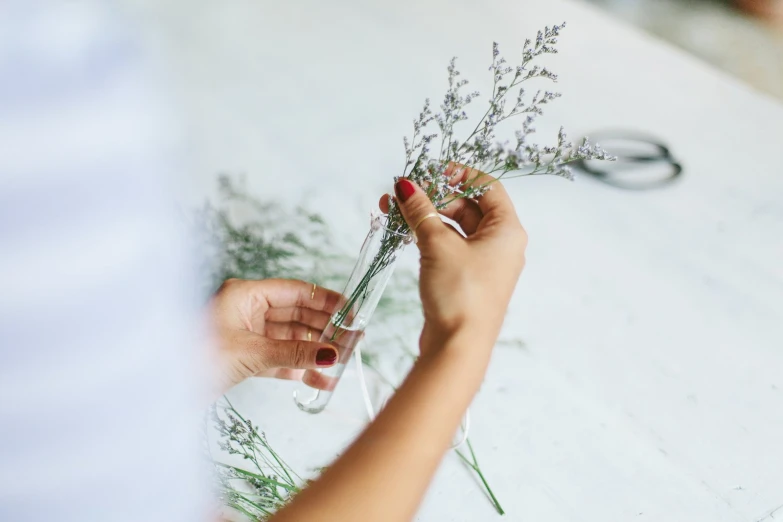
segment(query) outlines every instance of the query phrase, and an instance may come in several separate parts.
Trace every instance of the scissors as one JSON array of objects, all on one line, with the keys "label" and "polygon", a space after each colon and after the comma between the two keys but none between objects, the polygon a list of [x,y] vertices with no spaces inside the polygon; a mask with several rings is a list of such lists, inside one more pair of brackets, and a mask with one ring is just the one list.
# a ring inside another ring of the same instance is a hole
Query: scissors
[{"label": "scissors", "polygon": [[616,161],[610,162],[594,160],[580,160],[574,163],[574,167],[602,182],[615,187],[630,190],[647,190],[665,186],[680,178],[683,167],[672,155],[669,148],[662,142],[656,138],[643,133],[625,130],[611,130],[590,134],[591,142],[600,144],[607,152],[617,157]]}]

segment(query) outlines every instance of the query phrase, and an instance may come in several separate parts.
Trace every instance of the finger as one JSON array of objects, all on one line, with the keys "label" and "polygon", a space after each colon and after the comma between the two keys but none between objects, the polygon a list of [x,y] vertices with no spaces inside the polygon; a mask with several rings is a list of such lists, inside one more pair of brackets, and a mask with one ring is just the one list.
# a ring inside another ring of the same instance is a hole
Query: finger
[{"label": "finger", "polygon": [[445,207],[440,209],[440,213],[452,219],[458,223],[468,237],[475,233],[484,215],[476,201],[468,198],[460,198],[451,202]]},{"label": "finger", "polygon": [[278,308],[300,307],[327,312],[331,314],[338,310],[344,300],[343,295],[319,286],[315,286],[311,283],[299,280],[279,279],[267,279],[259,281],[249,282],[254,285],[252,289],[257,293],[257,297],[268,302],[271,307]]},{"label": "finger", "polygon": [[452,172],[452,177],[450,181],[456,185],[460,185],[464,188],[471,187],[489,187],[485,194],[476,199],[480,209],[485,216],[491,214],[507,215],[512,214],[516,216],[515,210],[508,194],[501,182],[492,176],[475,169],[456,164],[448,166],[453,170],[449,171],[447,167],[447,172]]},{"label": "finger", "polygon": [[323,330],[312,328],[303,324],[292,322],[282,323],[284,322],[266,322],[264,329],[264,335],[272,339],[281,340],[298,340],[311,342],[319,340]]},{"label": "finger", "polygon": [[314,388],[327,391],[333,391],[338,381],[338,379],[323,374],[317,371],[309,370],[304,372],[302,378],[302,382],[311,387]]},{"label": "finger", "polygon": [[[420,248],[426,248],[435,237],[449,232],[447,226],[441,221],[435,208],[426,194],[418,185],[406,178],[400,178],[395,185],[395,192],[399,208],[406,222],[417,237]],[[428,218],[431,214],[435,216]]]},{"label": "finger", "polygon": [[331,346],[337,350],[340,361],[345,363],[350,356],[352,352],[351,346],[355,346],[356,343],[363,338],[364,334],[359,332],[352,332],[348,335],[333,335],[326,339],[321,339],[323,332],[322,330],[313,329],[301,324],[293,323],[267,323],[265,326],[264,335],[270,339],[284,341],[302,341],[324,343]]},{"label": "finger", "polygon": [[[483,214],[476,202],[468,198],[460,198],[454,200],[444,207],[439,210],[440,214],[457,222],[466,235],[472,235],[476,230],[483,216]],[[379,204],[380,210],[385,213],[389,213],[389,194],[380,197]]]},{"label": "finger", "polygon": [[389,198],[391,198],[391,194],[385,194],[380,198],[379,203],[379,208],[384,214],[388,214],[389,212]]},{"label": "finger", "polygon": [[300,340],[281,340],[268,338],[248,331],[239,332],[235,341],[239,346],[239,354],[240,362],[254,374],[269,368],[294,368],[298,369],[321,368],[333,366],[338,361],[338,353],[335,347],[323,343],[311,342]]},{"label": "finger", "polygon": [[291,322],[303,324],[319,331],[325,329],[329,322],[331,315],[327,312],[301,307],[288,307],[284,308],[272,308],[268,309],[265,315],[265,321],[282,323]]},{"label": "finger", "polygon": [[276,369],[265,370],[254,375],[258,377],[263,377],[297,381],[301,380],[303,375],[307,370],[283,368],[274,368]]}]

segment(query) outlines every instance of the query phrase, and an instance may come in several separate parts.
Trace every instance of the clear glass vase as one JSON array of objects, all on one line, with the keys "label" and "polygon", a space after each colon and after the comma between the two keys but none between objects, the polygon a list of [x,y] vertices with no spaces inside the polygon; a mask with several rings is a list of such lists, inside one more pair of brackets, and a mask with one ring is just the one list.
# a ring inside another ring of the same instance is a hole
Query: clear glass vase
[{"label": "clear glass vase", "polygon": [[339,354],[337,365],[326,369],[307,370],[294,392],[294,400],[300,409],[309,413],[319,413],[326,407],[341,376],[356,346],[361,340],[395,267],[398,253],[413,239],[408,235],[387,227],[388,218],[382,215],[372,217],[371,228],[363,243],[358,259],[342,294],[344,299],[341,309],[331,317],[329,324],[320,337],[319,343],[330,344],[336,348]]}]

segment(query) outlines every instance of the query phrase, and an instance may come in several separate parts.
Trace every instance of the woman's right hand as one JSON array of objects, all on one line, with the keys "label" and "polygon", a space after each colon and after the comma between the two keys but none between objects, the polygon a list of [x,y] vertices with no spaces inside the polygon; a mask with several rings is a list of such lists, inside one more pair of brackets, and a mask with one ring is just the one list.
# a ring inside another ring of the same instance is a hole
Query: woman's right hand
[{"label": "woman's right hand", "polygon": [[[395,186],[396,200],[407,223],[412,227],[416,227],[417,245],[421,253],[420,290],[425,320],[420,345],[422,357],[448,346],[468,347],[472,358],[481,354],[488,356],[497,338],[512,294],[525,262],[526,234],[519,221],[512,203],[502,184],[490,176],[475,170],[452,164],[449,168],[453,183],[465,186],[491,183],[491,189],[478,200],[456,199],[440,212],[458,223],[468,237],[464,239],[456,230],[435,217],[423,219],[436,211],[425,191],[408,179],[401,178]],[[452,343],[444,342],[458,336],[470,342]]]},{"label": "woman's right hand", "polygon": [[[347,522],[411,520],[464,413],[479,387],[511,296],[524,263],[526,237],[504,188],[498,182],[478,201],[456,200],[442,212],[458,222],[468,237],[464,238],[439,219],[423,217],[436,211],[425,192],[408,180],[399,180],[395,188],[399,205],[407,222],[417,230],[421,261],[420,289],[426,323],[421,338],[421,356],[395,394],[364,432],[320,478],[300,493],[272,519],[278,522],[309,520],[339,520]],[[484,184],[493,180],[475,171],[463,172],[453,165],[454,183]]]}]

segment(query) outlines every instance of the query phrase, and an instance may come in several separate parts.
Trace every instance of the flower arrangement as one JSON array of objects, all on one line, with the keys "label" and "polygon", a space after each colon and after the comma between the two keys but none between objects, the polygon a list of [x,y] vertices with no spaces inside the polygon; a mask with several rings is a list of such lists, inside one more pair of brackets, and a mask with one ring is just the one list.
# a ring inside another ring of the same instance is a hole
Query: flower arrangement
[{"label": "flower arrangement", "polygon": [[218,499],[222,506],[231,509],[246,516],[251,520],[264,520],[284,505],[290,497],[298,492],[302,479],[293,470],[272,448],[267,441],[265,436],[251,420],[244,417],[236,410],[228,399],[224,398],[225,403],[219,407],[216,403],[211,407],[210,417],[219,437],[218,447],[228,455],[238,455],[247,464],[243,466],[214,461],[216,472]]},{"label": "flower arrangement", "polygon": [[[460,140],[455,130],[456,126],[469,118],[464,108],[481,95],[477,91],[463,95],[462,90],[468,83],[456,68],[456,58],[451,59],[448,69],[448,89],[438,112],[433,114],[429,98],[418,117],[413,123],[413,139],[404,138],[405,162],[402,174],[394,179],[407,178],[427,189],[427,193],[436,208],[441,209],[459,198],[480,198],[497,180],[544,174],[554,175],[573,180],[573,174],[568,164],[580,160],[611,160],[615,159],[599,146],[591,144],[586,137],[578,147],[571,144],[562,126],[558,135],[556,145],[542,147],[530,141],[530,137],[535,131],[534,124],[537,117],[543,115],[543,107],[560,97],[561,93],[538,90],[528,102],[524,84],[533,78],[543,78],[557,83],[558,76],[548,69],[533,63],[543,55],[557,53],[558,38],[565,25],[565,23],[538,32],[535,42],[525,40],[520,64],[514,67],[509,66],[505,58],[500,56],[499,45],[493,42],[492,63],[489,68],[493,75],[493,90],[486,111],[469,134]],[[389,228],[403,237],[410,234],[410,230],[401,215],[394,200],[389,200]],[[521,126],[515,132],[515,144],[497,141],[497,130],[499,125],[513,118],[521,119]],[[472,176],[457,184],[451,182],[454,177],[448,168],[451,163],[471,172]],[[440,136],[437,158],[431,155],[432,142]],[[426,132],[434,121],[441,134]],[[473,183],[490,174],[483,183]],[[388,247],[393,248],[395,243],[390,238]]]},{"label": "flower arrangement", "polygon": [[[538,32],[535,41],[525,41],[518,66],[510,67],[494,42],[492,52],[493,91],[486,110],[471,132],[459,139],[458,126],[468,118],[465,108],[479,96],[478,92],[462,93],[468,82],[461,78],[453,58],[448,67],[448,89],[438,112],[433,113],[429,99],[413,124],[413,136],[404,139],[405,163],[401,176],[423,186],[437,210],[460,198],[481,198],[496,180],[544,174],[573,179],[568,163],[580,160],[614,160],[601,148],[585,139],[574,147],[561,127],[555,145],[539,146],[531,141],[536,118],[542,115],[545,106],[560,97],[560,93],[539,90],[528,98],[524,84],[535,78],[557,82],[556,74],[534,63],[543,55],[557,53],[556,43],[565,23]],[[217,256],[219,270],[211,272],[208,287],[215,289],[225,277],[291,277],[307,279],[328,287],[350,275],[342,308],[334,314],[320,341],[334,343],[343,352],[332,378],[338,380],[354,344],[341,342],[340,335],[363,332],[376,306],[387,312],[379,323],[419,310],[412,302],[416,293],[415,278],[410,274],[388,294],[383,294],[399,251],[414,238],[392,197],[387,215],[382,219],[376,217],[353,273],[348,271],[350,259],[336,251],[329,241],[329,230],[319,216],[300,209],[297,213],[280,220],[281,209],[273,204],[258,202],[238,191],[227,177],[221,177],[221,192],[226,200],[248,202],[260,219],[239,226],[233,223],[226,211],[207,207],[201,217],[213,237],[213,260]],[[265,519],[297,492],[301,481],[272,448],[254,423],[240,415],[228,401],[220,413],[213,411],[212,420],[224,452],[242,457],[250,466],[235,466],[216,461],[222,504],[254,519]],[[466,439],[467,451],[454,450],[466,466],[475,472],[497,513],[504,513],[477,461],[470,439]],[[362,360],[373,369],[387,351],[382,348],[399,339],[393,334],[374,346],[380,349],[363,353]],[[520,122],[513,144],[497,141],[497,127],[511,120]],[[463,182],[454,183],[454,165],[471,173]],[[403,359],[410,361],[415,357],[403,343],[398,343]],[[394,388],[393,380],[377,371],[379,378]],[[321,411],[327,402],[323,400],[313,412]],[[371,238],[375,238],[373,250],[366,249]],[[358,317],[364,317],[360,325],[352,322]],[[438,137],[437,156],[432,152]],[[439,132],[429,132],[434,125]]]},{"label": "flower arrangement", "polygon": [[[223,174],[218,179],[220,205],[208,204],[196,212],[196,226],[205,238],[194,257],[207,260],[201,272],[205,299],[227,278],[301,278],[331,288],[345,280],[350,272],[352,259],[334,246],[331,231],[320,216],[299,208],[292,212],[272,202],[261,201],[249,195],[241,183]],[[209,430],[222,456],[209,457],[215,468],[216,488],[221,507],[233,510],[253,520],[265,519],[298,492],[304,482],[272,446],[256,423],[236,409],[227,398],[213,405],[208,418]],[[387,390],[393,390],[416,356],[409,347],[409,340],[400,336],[395,325],[401,320],[419,321],[418,287],[415,273],[403,270],[395,273],[393,283],[380,300],[378,318],[368,332],[367,348],[362,352],[362,360]],[[471,440],[466,438],[467,451],[454,450],[458,457],[477,477],[497,512],[503,513],[474,452]],[[232,210],[244,211],[245,219],[236,219]],[[225,457],[242,460],[230,465]]]},{"label": "flower arrangement", "polygon": [[[412,139],[404,138],[405,160],[403,171],[394,181],[404,177],[423,187],[436,209],[442,209],[459,198],[479,199],[498,180],[545,174],[574,179],[568,163],[583,160],[611,160],[616,159],[586,138],[577,146],[570,142],[564,130],[560,128],[556,144],[542,147],[530,140],[536,119],[543,114],[543,107],[560,97],[560,93],[539,90],[529,99],[525,89],[526,82],[538,78],[556,82],[557,75],[536,63],[542,56],[557,53],[558,38],[564,27],[564,23],[539,31],[535,41],[526,40],[522,50],[520,63],[512,68],[500,54],[498,43],[493,43],[490,70],[493,76],[493,89],[486,111],[467,135],[459,139],[457,126],[469,119],[465,108],[480,96],[478,92],[462,93],[469,81],[461,79],[454,57],[448,67],[448,88],[438,112],[433,112],[429,98],[414,123]],[[324,409],[356,344],[374,311],[375,305],[383,292],[400,249],[413,240],[413,234],[392,197],[389,197],[386,220],[375,219],[345,290],[345,304],[332,317],[330,327],[319,340],[334,345],[340,353],[340,364],[330,369],[308,371],[305,381],[323,383],[320,390],[302,386],[293,396],[300,409],[316,414]],[[497,130],[505,121],[521,121],[514,144],[497,140]],[[462,173],[466,168],[468,176],[455,176],[454,165]],[[437,156],[432,154],[435,141],[440,135]],[[428,132],[434,124],[439,132]]]}]

